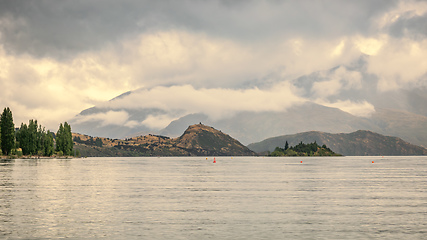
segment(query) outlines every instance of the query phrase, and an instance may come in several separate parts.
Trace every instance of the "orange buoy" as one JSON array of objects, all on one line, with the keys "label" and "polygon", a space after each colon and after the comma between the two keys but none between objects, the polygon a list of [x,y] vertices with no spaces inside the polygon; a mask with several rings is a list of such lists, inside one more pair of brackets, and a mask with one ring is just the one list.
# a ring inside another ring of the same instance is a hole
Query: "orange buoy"
[{"label": "orange buoy", "polygon": [[374,163],[374,161],[371,162]]},{"label": "orange buoy", "polygon": [[303,163],[303,161],[300,161],[300,163]]}]

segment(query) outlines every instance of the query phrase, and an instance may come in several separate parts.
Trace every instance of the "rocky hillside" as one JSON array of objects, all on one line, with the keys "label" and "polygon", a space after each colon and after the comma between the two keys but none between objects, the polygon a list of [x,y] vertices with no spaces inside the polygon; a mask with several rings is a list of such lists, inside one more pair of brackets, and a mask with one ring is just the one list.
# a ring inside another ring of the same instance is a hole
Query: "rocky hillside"
[{"label": "rocky hillside", "polygon": [[345,133],[335,134],[314,131],[301,133],[292,135],[288,135],[270,138],[260,142],[251,144],[247,147],[252,150],[259,153],[262,152],[272,151],[277,147],[283,147],[287,140],[290,145],[294,145],[302,141],[302,142],[307,143],[316,141],[320,145],[326,144],[331,150],[337,153],[348,156],[375,156],[386,155],[390,156],[401,155],[427,155],[427,149],[414,145],[408,143],[397,137],[384,136],[370,131],[364,131],[360,130],[355,132],[346,134]]},{"label": "rocky hillside", "polygon": [[211,127],[199,124],[189,126],[182,136],[173,140],[177,146],[183,149],[187,149],[192,155],[211,155],[209,156],[216,155],[220,156],[223,155],[254,155],[254,153],[246,147],[239,142],[228,135],[221,132]]},{"label": "rocky hillside", "polygon": [[121,140],[117,139],[101,138],[78,134],[73,134],[73,138],[75,143],[75,148],[79,150],[82,156],[239,156],[256,155],[250,150],[239,142],[228,135],[211,127],[200,124],[190,126],[180,137],[175,138],[171,138],[163,136],[153,135],[140,136]]}]

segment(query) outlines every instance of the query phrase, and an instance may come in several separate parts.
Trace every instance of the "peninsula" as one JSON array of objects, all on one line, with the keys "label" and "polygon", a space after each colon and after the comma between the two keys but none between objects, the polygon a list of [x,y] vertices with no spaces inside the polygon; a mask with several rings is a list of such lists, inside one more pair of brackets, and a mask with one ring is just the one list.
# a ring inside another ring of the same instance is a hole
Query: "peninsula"
[{"label": "peninsula", "polygon": [[171,138],[164,136],[150,134],[145,136],[141,136],[124,139],[113,139],[96,137],[92,137],[85,135],[73,133],[74,147],[79,150],[81,156],[86,157],[117,156],[255,156],[256,154],[238,141],[230,136],[212,127],[201,124],[190,125],[181,136],[176,138]]}]

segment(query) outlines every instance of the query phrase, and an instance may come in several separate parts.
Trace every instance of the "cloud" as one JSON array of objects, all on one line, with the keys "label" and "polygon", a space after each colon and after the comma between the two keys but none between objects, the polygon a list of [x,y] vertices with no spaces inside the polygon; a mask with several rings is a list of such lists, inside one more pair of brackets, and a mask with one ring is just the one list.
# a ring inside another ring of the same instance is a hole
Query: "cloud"
[{"label": "cloud", "polygon": [[363,117],[370,117],[375,111],[375,107],[370,103],[366,101],[359,102],[355,102],[348,100],[342,101],[330,102],[322,100],[315,101],[319,104],[330,107],[337,108],[341,110],[349,113],[356,116]]},{"label": "cloud", "polygon": [[[100,108],[117,109],[121,109],[125,108],[130,109],[158,108],[169,112],[177,109],[182,110],[179,116],[191,113],[204,113],[208,115],[213,119],[220,119],[241,111],[253,111],[257,112],[268,111],[284,111],[291,106],[305,102],[305,99],[299,97],[296,93],[297,89],[293,87],[287,82],[283,82],[269,89],[262,89],[254,88],[241,90],[214,88],[203,88],[197,89],[190,85],[186,85],[166,87],[155,87],[151,89],[141,89],[119,99],[99,105]],[[157,116],[154,118],[170,119],[178,116]],[[149,118],[146,123],[152,122]]]},{"label": "cloud", "polygon": [[378,52],[381,48],[386,42],[387,36],[385,35],[380,35],[376,38],[366,38],[362,36],[358,36],[354,37],[354,43],[361,53],[368,55],[377,55]]},{"label": "cloud", "polygon": [[[127,109],[150,107],[177,111],[165,115],[154,115],[142,123],[130,118],[123,122],[129,126],[149,125],[158,127],[186,112],[204,112],[215,118],[224,117],[239,111],[281,111],[301,102],[319,100],[360,115],[372,108],[369,96],[376,91],[383,92],[426,85],[426,71],[427,41],[425,35],[426,3],[421,1],[338,1],[333,4],[309,1],[129,1],[119,2],[106,0],[101,4],[95,1],[51,2],[0,1],[0,89],[8,89],[0,95],[1,105],[12,107],[17,125],[33,117],[52,130],[84,109],[93,106],[107,106],[103,102],[129,90],[142,89],[118,101],[111,101],[117,112],[121,106]],[[304,90],[300,81],[305,76],[317,77]],[[118,121],[126,118],[123,112],[113,116]],[[354,67],[361,58],[366,59],[362,67]]]},{"label": "cloud", "polygon": [[60,122],[66,121],[85,108],[92,106],[100,101],[104,101],[117,95],[125,91],[130,86],[123,86],[121,82],[116,81],[122,73],[120,69],[112,67],[108,61],[98,62],[102,55],[98,56],[88,54],[82,55],[70,62],[65,63],[46,58],[38,59],[29,55],[15,56],[6,53],[3,46],[0,45],[0,62],[2,66],[0,70],[0,87],[2,90],[0,97],[1,106],[9,106],[14,113],[16,126],[22,122],[26,122],[30,119],[36,119],[43,125],[52,130],[56,129]]},{"label": "cloud", "polygon": [[106,0],[101,3],[97,1],[49,2],[32,2],[16,0],[18,1],[1,1],[0,6],[0,32],[2,32],[2,40],[9,51],[18,54],[28,53],[38,57],[49,57],[61,59],[68,59],[87,51],[97,51],[110,44],[114,45],[124,39],[137,35],[160,31],[169,31],[173,29],[202,33],[239,42],[258,42],[266,39],[289,38],[299,36],[305,38],[334,38],[358,32],[364,34],[369,31],[370,19],[383,15],[387,10],[395,5],[395,1],[338,1],[328,5],[322,2],[304,1],[198,1],[185,0],[177,2],[173,1],[118,1]]},{"label": "cloud", "polygon": [[[124,41],[122,51],[117,53],[116,57],[120,57],[126,61],[128,67],[131,75],[134,79],[140,79],[138,84],[147,87],[159,85],[182,84],[190,83],[196,86],[235,86],[249,79],[257,77],[268,69],[271,62],[267,60],[266,63],[255,65],[259,60],[259,54],[253,52],[251,47],[242,45],[225,39],[221,39],[201,34],[183,31],[170,31],[166,32],[158,32],[140,35],[135,39],[131,39]],[[245,68],[248,66],[255,66],[252,68]]]},{"label": "cloud", "polygon": [[425,56],[427,56],[427,40],[417,41],[405,38],[403,39],[389,39],[376,56],[371,57],[368,61],[368,72],[379,76],[378,91],[387,91],[396,90],[404,88],[415,88],[420,84],[426,84],[427,64],[427,60]]},{"label": "cloud", "polygon": [[427,32],[426,28],[427,10],[427,3],[423,1],[400,1],[397,5],[381,15],[374,21],[376,27],[380,33],[368,39],[362,40],[365,44],[361,44],[367,49],[366,53],[372,55],[368,62],[368,67],[367,71],[378,76],[378,89],[380,92],[391,91],[395,91],[404,88],[415,88],[420,85],[425,85],[426,81],[427,67],[427,62],[425,59],[427,52],[427,42],[426,38]]},{"label": "cloud", "polygon": [[141,125],[144,125],[150,128],[151,129],[155,129],[159,130],[164,128],[169,125],[172,121],[178,119],[170,116],[166,114],[163,115],[156,115],[158,116],[153,115],[149,115],[145,120],[141,122]]},{"label": "cloud", "polygon": [[113,110],[103,113],[98,113],[87,115],[80,115],[75,117],[74,122],[78,124],[86,122],[100,122],[100,126],[115,125],[122,126],[127,124],[129,125],[133,125],[133,122],[128,123],[129,115],[127,112],[122,110],[118,111],[111,111]]},{"label": "cloud", "polygon": [[362,87],[362,76],[360,72],[347,70],[345,67],[341,66],[340,67],[331,72],[326,72],[324,71],[319,74],[321,79],[327,79],[323,81],[314,82],[311,90],[313,98],[326,98],[330,96],[335,96],[339,94],[342,90],[359,89]]},{"label": "cloud", "polygon": [[427,12],[427,3],[424,1],[399,1],[399,3],[388,11],[384,13],[376,19],[376,27],[379,29],[385,30],[395,37],[416,37],[420,34],[426,36],[425,20]]}]

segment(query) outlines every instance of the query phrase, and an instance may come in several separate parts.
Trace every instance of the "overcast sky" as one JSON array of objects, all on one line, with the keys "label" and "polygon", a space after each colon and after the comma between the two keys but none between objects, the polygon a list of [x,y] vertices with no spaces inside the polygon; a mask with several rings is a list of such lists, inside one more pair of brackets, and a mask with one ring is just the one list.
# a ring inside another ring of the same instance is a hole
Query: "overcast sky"
[{"label": "overcast sky", "polygon": [[[371,103],[363,99],[333,100],[329,98],[345,90],[362,88],[364,75],[350,67],[362,59],[366,62],[363,71],[376,79],[372,86],[376,92],[394,91],[403,88],[412,88],[427,84],[427,1],[362,1],[241,1],[237,0],[223,1],[117,1],[113,0],[51,1],[0,0],[0,108],[10,107],[14,114],[15,126],[34,118],[55,132],[59,123],[69,120],[85,108],[100,104],[125,92],[138,89],[144,94],[121,102],[122,106],[171,108],[186,105],[188,111],[202,110],[207,106],[219,116],[238,109],[258,111],[263,108],[280,111],[295,103],[310,100],[330,106],[335,106],[356,115],[365,115],[374,109]],[[308,94],[299,89],[295,79],[314,73],[320,75],[324,81],[313,85]]]}]

